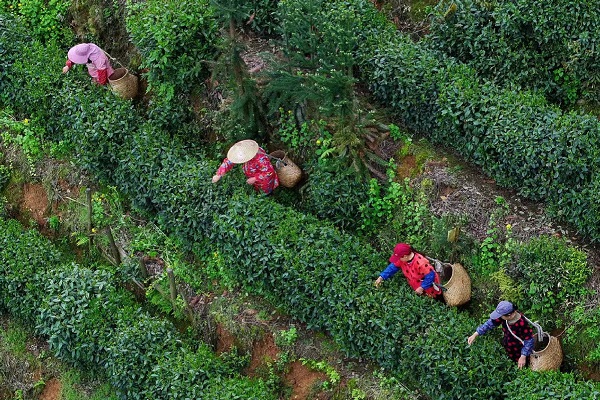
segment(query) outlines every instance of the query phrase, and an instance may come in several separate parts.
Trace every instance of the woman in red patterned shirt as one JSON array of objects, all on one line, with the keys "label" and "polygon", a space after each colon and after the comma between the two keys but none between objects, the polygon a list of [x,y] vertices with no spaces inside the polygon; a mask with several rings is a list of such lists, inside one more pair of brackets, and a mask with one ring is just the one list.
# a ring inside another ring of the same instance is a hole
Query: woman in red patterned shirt
[{"label": "woman in red patterned shirt", "polygon": [[243,171],[247,178],[247,183],[254,186],[255,190],[261,190],[266,194],[270,194],[273,190],[279,186],[279,180],[276,172],[269,158],[264,149],[260,148],[258,144],[252,140],[243,140],[233,145],[229,150],[223,162],[212,179],[212,183],[218,182],[226,173],[232,169],[234,164],[243,164]]}]

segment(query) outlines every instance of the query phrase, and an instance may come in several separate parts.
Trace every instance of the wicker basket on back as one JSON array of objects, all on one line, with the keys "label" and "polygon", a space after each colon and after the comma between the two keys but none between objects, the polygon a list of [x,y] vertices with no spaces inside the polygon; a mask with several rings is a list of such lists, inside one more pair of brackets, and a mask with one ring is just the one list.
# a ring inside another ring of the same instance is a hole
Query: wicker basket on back
[{"label": "wicker basket on back", "polygon": [[112,90],[116,93],[121,97],[125,99],[132,99],[136,97],[138,92],[138,77],[132,74],[125,68],[120,68],[114,69],[114,72],[109,76],[108,80]]},{"label": "wicker basket on back", "polygon": [[547,344],[541,351],[534,351],[530,357],[530,368],[535,371],[558,370],[563,360],[563,354],[559,339],[544,332],[545,338],[549,339]]},{"label": "wicker basket on back", "polygon": [[443,285],[446,289],[443,293],[444,300],[448,306],[458,306],[464,304],[470,300],[471,296],[471,280],[463,266],[460,264],[456,263],[451,265],[451,276],[447,283]]},{"label": "wicker basket on back", "polygon": [[270,154],[271,157],[277,159],[275,162],[275,168],[281,185],[285,187],[290,188],[294,187],[299,181],[301,179],[302,173],[301,169],[292,161],[288,158],[285,152],[281,150],[278,150],[271,153]]}]

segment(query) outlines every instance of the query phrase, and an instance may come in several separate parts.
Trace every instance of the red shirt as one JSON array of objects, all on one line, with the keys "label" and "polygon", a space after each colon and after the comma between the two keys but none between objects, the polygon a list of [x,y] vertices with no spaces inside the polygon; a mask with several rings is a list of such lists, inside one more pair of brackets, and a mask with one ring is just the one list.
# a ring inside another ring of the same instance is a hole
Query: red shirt
[{"label": "red shirt", "polygon": [[[258,153],[250,160],[243,164],[243,171],[248,178],[256,177],[256,181],[253,185],[256,190],[261,190],[268,195],[270,193],[279,186],[279,180],[275,170],[270,160],[265,151],[259,147]],[[225,158],[223,162],[215,174],[222,176],[232,169],[234,165],[229,159]]]},{"label": "red shirt", "polygon": [[437,291],[435,286],[423,290],[425,294],[431,297],[435,297],[441,293],[441,289],[439,289],[440,281],[439,276],[427,259],[427,258],[418,253],[413,252],[414,256],[412,260],[407,262],[400,260],[394,264],[397,268],[401,269],[409,284],[414,291],[421,286],[421,283],[426,275],[433,271],[435,275],[434,282],[438,287]]}]

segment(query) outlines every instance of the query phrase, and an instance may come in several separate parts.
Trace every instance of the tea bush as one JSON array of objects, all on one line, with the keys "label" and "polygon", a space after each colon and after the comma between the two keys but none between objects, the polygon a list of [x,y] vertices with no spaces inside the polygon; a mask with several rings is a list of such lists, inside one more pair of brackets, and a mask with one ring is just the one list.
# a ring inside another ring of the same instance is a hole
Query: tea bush
[{"label": "tea bush", "polygon": [[48,1],[40,0],[0,0],[0,12],[7,13],[18,16],[20,23],[24,25],[34,38],[40,41],[47,43],[53,42],[58,43],[63,42],[70,42],[73,36],[68,27],[68,12],[71,1],[65,0],[52,0]]},{"label": "tea bush", "polygon": [[[596,366],[600,361],[600,344],[598,340],[600,337],[600,308],[596,306],[592,308],[581,305],[576,306],[571,314],[571,324],[566,328],[565,341],[569,354],[577,361],[581,360]],[[592,343],[595,345],[589,346],[582,346],[581,343]]]},{"label": "tea bush", "polygon": [[19,23],[11,16],[4,11],[0,9],[0,100],[6,104],[10,99],[9,94],[14,91],[13,87],[14,85],[10,78],[10,70],[15,61],[19,59],[21,52],[31,41],[31,37],[28,33],[23,24]]},{"label": "tea bush", "polygon": [[218,39],[216,22],[208,0],[188,0],[176,2],[166,2],[157,0],[127,3],[126,27],[142,58],[140,66],[143,70],[148,83],[148,91],[153,94],[150,116],[158,123],[164,126],[177,126],[180,118],[185,117],[186,111],[184,105],[189,104],[184,95],[189,94],[194,85],[200,85],[209,76],[209,63],[213,60]]},{"label": "tea bush", "polygon": [[586,254],[568,245],[565,240],[553,237],[542,236],[516,246],[513,253],[511,262],[507,269],[507,274],[524,288],[524,296],[520,305],[522,310],[527,311],[531,318],[539,319],[543,326],[548,330],[562,325],[564,313],[559,311],[567,304],[575,304],[588,293],[585,284],[592,272],[587,262]]},{"label": "tea bush", "polygon": [[515,380],[506,384],[507,398],[518,400],[543,400],[551,398],[562,399],[589,399],[591,400],[600,398],[600,389],[597,384],[590,382],[578,382],[572,373],[562,373],[554,371],[540,372],[525,370],[515,378]]},{"label": "tea bush", "polygon": [[431,22],[431,30],[428,41],[432,48],[450,55],[474,68],[483,76],[505,86],[538,91],[545,94],[552,101],[570,106],[583,96],[591,100],[597,97],[600,81],[598,62],[600,38],[599,31],[600,9],[596,0],[581,1],[575,6],[559,0],[544,1],[519,0],[508,2],[483,2],[471,0],[440,1]]},{"label": "tea bush", "polygon": [[367,199],[367,184],[351,170],[337,160],[320,160],[308,167],[308,181],[302,189],[303,198],[300,206],[303,210],[320,218],[327,219],[342,228],[354,230],[360,226],[359,210],[361,206]]},{"label": "tea bush", "polygon": [[[130,295],[116,288],[115,276],[107,270],[85,268],[71,263],[65,263],[49,241],[35,231],[25,231],[17,221],[0,221],[0,307],[19,319],[35,326],[37,334],[47,335],[51,350],[61,359],[78,368],[86,367],[97,373],[104,373],[122,399],[172,398],[176,399],[249,398],[258,400],[275,398],[261,381],[241,377],[205,346],[197,347],[183,341],[172,324],[150,316],[136,306]],[[218,397],[204,395],[202,388],[214,395],[218,387]]]},{"label": "tea bush", "polygon": [[364,76],[376,95],[394,109],[409,128],[425,134],[433,140],[455,148],[465,157],[480,166],[501,185],[517,188],[520,194],[533,199],[548,201],[550,214],[575,225],[579,231],[596,241],[600,239],[599,225],[593,223],[599,216],[588,211],[598,209],[590,195],[596,186],[599,155],[600,123],[595,117],[561,112],[558,108],[548,105],[542,96],[526,92],[519,93],[480,81],[473,69],[447,58],[440,58],[434,53],[402,36],[398,36],[376,48],[365,61]]},{"label": "tea bush", "polygon": [[106,362],[107,347],[114,333],[113,328],[116,318],[133,319],[135,315],[133,311],[125,312],[125,307],[115,307],[115,305],[128,304],[125,300],[129,297],[117,291],[112,274],[108,271],[86,269],[74,264],[65,264],[53,267],[44,278],[44,293],[38,301],[40,308],[37,318],[37,328],[39,333],[47,337],[50,349],[59,358],[73,365],[82,366],[89,370],[93,370]]}]

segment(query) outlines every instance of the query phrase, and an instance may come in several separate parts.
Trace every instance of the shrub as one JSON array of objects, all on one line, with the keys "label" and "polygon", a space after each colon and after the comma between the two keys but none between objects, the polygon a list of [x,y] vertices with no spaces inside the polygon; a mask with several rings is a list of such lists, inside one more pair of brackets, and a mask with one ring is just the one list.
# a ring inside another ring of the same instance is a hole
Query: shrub
[{"label": "shrub", "polygon": [[208,77],[208,62],[213,60],[217,38],[217,26],[208,0],[188,0],[177,2],[166,2],[158,0],[153,0],[145,2],[132,2],[127,4],[127,12],[126,25],[132,41],[136,46],[142,57],[140,67],[148,71],[144,73],[148,83],[148,91],[153,93],[154,110],[164,118],[155,118],[157,123],[170,124],[177,124],[177,115],[169,116],[173,109],[181,116],[180,106],[188,103],[179,96],[189,94],[192,87]]},{"label": "shrub", "polygon": [[550,324],[546,329],[554,328],[560,326],[558,322],[564,322],[560,316],[565,314],[563,308],[570,304],[575,304],[587,293],[584,285],[591,273],[587,260],[586,254],[568,245],[565,240],[553,237],[543,236],[538,238],[533,238],[529,242],[516,246],[513,253],[511,264],[507,268],[508,275],[521,285],[525,291],[520,308],[533,318],[538,319],[544,324]]},{"label": "shrub", "polygon": [[40,294],[44,292],[44,273],[60,263],[62,257],[50,244],[35,231],[24,231],[18,222],[13,220],[9,221],[0,220],[0,305],[15,317],[31,325],[35,323],[40,301]]},{"label": "shrub", "polygon": [[72,34],[68,28],[67,17],[70,1],[66,0],[53,0],[49,1],[39,0],[0,0],[0,12],[6,12],[19,17],[19,19],[37,40],[45,42],[68,42],[72,39]]},{"label": "shrub", "polygon": [[10,101],[11,95],[16,88],[10,77],[10,71],[14,62],[19,59],[21,53],[31,42],[31,37],[25,28],[22,23],[17,23],[12,16],[10,16],[4,11],[0,9],[0,100],[6,108]]},{"label": "shrub", "polygon": [[588,399],[592,400],[600,398],[600,388],[597,383],[582,381],[571,373],[562,373],[555,371],[536,372],[528,370],[524,370],[523,372],[517,375],[513,381],[505,385],[506,394],[506,398],[517,400],[534,400],[557,399]]},{"label": "shrub", "polygon": [[55,266],[52,271],[45,276],[44,294],[39,301],[40,309],[37,319],[38,332],[48,337],[49,347],[57,357],[76,366],[83,366],[91,371],[106,362],[108,341],[113,337],[115,319],[135,317],[133,312],[125,312],[126,297],[122,293],[118,295],[110,271],[94,271],[71,263],[60,266]]},{"label": "shrub", "polygon": [[0,192],[2,192],[10,180],[11,174],[11,170],[6,166],[2,164],[0,164]]},{"label": "shrub", "polygon": [[443,1],[438,4],[428,40],[432,47],[448,54],[476,69],[482,75],[502,85],[531,89],[542,92],[553,101],[572,106],[582,94],[592,100],[597,93],[600,76],[597,68],[600,12],[595,1],[580,1],[575,8],[561,0],[543,1],[520,0],[509,2],[482,2],[470,0]]},{"label": "shrub", "polygon": [[301,204],[303,210],[321,218],[330,220],[339,227],[354,230],[360,226],[361,222],[357,217],[361,205],[367,201],[367,184],[353,171],[349,169],[341,161],[324,159],[313,163],[308,171],[309,177],[308,181],[302,189],[303,198]]}]

